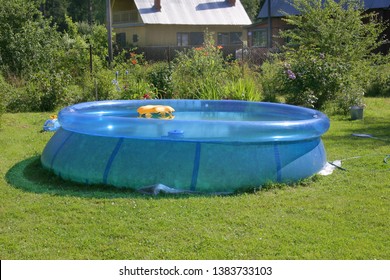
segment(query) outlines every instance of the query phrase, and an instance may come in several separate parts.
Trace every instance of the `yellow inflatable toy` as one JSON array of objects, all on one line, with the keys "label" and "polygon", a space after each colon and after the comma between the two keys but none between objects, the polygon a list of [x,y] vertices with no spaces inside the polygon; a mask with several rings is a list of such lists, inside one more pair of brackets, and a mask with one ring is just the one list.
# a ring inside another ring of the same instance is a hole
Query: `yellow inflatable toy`
[{"label": "yellow inflatable toy", "polygon": [[174,117],[171,113],[175,111],[171,106],[157,105],[146,105],[138,108],[137,111],[139,113],[139,117],[151,118],[154,116],[156,116],[161,119],[173,119]]}]

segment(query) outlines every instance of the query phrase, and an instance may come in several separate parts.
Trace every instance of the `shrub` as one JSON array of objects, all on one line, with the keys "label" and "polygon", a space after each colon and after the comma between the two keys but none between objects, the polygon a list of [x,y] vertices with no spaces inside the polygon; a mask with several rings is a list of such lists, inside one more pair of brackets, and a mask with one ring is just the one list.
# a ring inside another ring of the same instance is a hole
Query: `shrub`
[{"label": "shrub", "polygon": [[364,14],[358,1],[349,0],[333,1],[309,0],[295,0],[293,6],[301,12],[301,16],[288,16],[286,22],[294,27],[281,33],[283,38],[289,38],[290,42],[284,49],[284,51],[280,57],[284,63],[279,69],[278,78],[282,83],[281,91],[285,94],[287,102],[312,107],[319,109],[323,108],[327,102],[337,102],[341,110],[345,112],[352,105],[358,105],[362,104],[363,91],[369,80],[370,68],[378,61],[378,57],[371,52],[384,42],[379,36],[384,29],[384,24],[379,22],[374,14]]},{"label": "shrub", "polygon": [[366,90],[366,96],[377,97],[390,97],[390,63],[385,64],[376,66],[373,70],[376,74],[375,76],[370,82]]},{"label": "shrub", "polygon": [[3,75],[0,75],[0,129],[1,127],[1,119],[2,115],[5,111],[5,99],[7,94],[9,94],[9,92],[11,89],[11,88],[8,84],[4,79]]},{"label": "shrub", "polygon": [[278,59],[271,61],[266,61],[262,64],[260,68],[261,78],[261,82],[263,93],[263,101],[272,102],[278,102],[278,96],[282,91],[281,87],[282,83],[280,80],[281,75],[280,77],[279,73],[281,72],[282,64]]},{"label": "shrub", "polygon": [[214,46],[214,42],[211,34],[205,31],[205,41],[202,47],[192,48],[183,52],[179,52],[174,61],[172,76],[174,87],[174,97],[177,98],[200,99],[221,99],[224,92],[222,88],[227,79],[226,70],[226,64],[220,46]]},{"label": "shrub", "polygon": [[59,40],[60,34],[56,31],[55,27],[51,26],[49,21],[43,18],[38,8],[36,1],[24,1],[20,0],[10,1],[0,0],[0,49],[1,67],[6,71],[19,76],[26,77],[37,71],[52,69],[56,61],[58,51],[61,47]]},{"label": "shrub", "polygon": [[262,98],[261,89],[261,85],[258,78],[256,74],[252,74],[252,75],[238,78],[231,81],[228,81],[224,88],[225,93],[224,94],[225,99],[243,100],[254,101],[260,101]]},{"label": "shrub", "polygon": [[150,65],[147,69],[147,81],[154,86],[158,93],[158,97],[166,99],[172,98],[173,88],[174,88],[172,78],[172,68],[170,64],[165,62],[158,62]]},{"label": "shrub", "polygon": [[114,59],[115,69],[114,76],[111,72],[111,81],[115,89],[117,97],[121,99],[153,99],[158,98],[158,90],[148,79],[148,74],[147,72],[148,66],[144,59],[143,54],[136,54],[133,49],[128,52],[124,51]]}]

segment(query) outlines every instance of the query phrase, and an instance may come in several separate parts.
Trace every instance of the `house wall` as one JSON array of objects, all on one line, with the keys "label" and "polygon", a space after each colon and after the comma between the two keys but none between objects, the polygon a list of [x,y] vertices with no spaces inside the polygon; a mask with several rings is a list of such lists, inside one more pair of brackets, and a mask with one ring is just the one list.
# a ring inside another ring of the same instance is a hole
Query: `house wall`
[{"label": "house wall", "polygon": [[[280,38],[279,33],[281,30],[285,30],[289,28],[285,21],[284,21],[280,18],[272,18],[271,24],[272,26],[272,47],[277,47],[284,44],[285,43],[283,38]],[[248,37],[248,44],[250,47],[255,46],[254,43],[253,38],[254,32],[258,31],[259,30],[264,30],[268,35],[268,22],[269,21],[265,20],[257,24],[251,26],[247,28],[248,33],[250,34]],[[267,49],[267,45],[263,47]]]},{"label": "house wall", "polygon": [[123,11],[129,10],[133,10],[136,9],[136,5],[135,5],[134,1],[126,0],[111,0],[112,10],[112,12]]},{"label": "house wall", "polygon": [[[242,32],[242,38],[245,43],[247,40],[247,35],[246,30],[239,26],[203,26],[181,25],[142,25],[142,26],[114,27],[114,32],[117,34],[122,33],[126,33],[126,41],[128,45],[144,47],[145,46],[177,46],[177,33],[180,32],[203,32],[206,30],[214,34],[214,40],[217,44],[217,34],[220,32]],[[135,34],[138,41],[134,42]]]}]

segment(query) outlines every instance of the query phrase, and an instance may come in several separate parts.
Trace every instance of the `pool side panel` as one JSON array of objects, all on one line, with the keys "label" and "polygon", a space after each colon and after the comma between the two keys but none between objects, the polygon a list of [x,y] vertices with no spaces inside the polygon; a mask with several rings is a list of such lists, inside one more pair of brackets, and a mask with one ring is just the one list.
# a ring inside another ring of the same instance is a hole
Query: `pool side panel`
[{"label": "pool side panel", "polygon": [[[51,169],[58,175],[64,179],[87,184],[102,184],[104,174],[108,160],[117,143],[118,138],[98,137],[75,133],[64,142],[62,137],[67,134],[60,129],[49,141],[48,146],[52,148],[48,150],[44,149],[41,159],[43,166]],[[47,166],[47,158],[52,158],[52,166]],[[53,153],[56,149],[57,153]]]},{"label": "pool side panel", "polygon": [[170,187],[186,190],[190,190],[192,181],[193,171],[194,155],[196,152],[196,143],[179,142],[124,139],[124,140],[111,166],[110,171],[107,177],[107,184],[122,187],[128,187],[136,189],[156,184],[163,184]]},{"label": "pool side panel", "polygon": [[50,170],[52,170],[53,166],[53,164],[58,153],[62,148],[63,146],[72,135],[73,133],[66,130],[60,129],[52,136],[52,137],[46,145],[41,156],[41,162],[44,167]]},{"label": "pool side panel", "polygon": [[219,144],[203,143],[201,152],[199,172],[196,191],[205,192],[233,192],[241,188],[259,187],[260,185],[277,179],[276,164],[274,154],[274,147],[273,143],[252,144]]},{"label": "pool side panel", "polygon": [[323,144],[320,138],[297,142],[259,143],[234,143],[226,144],[191,142],[143,140],[94,136],[70,132],[60,129],[52,138],[44,149],[41,160],[44,167],[52,170],[58,175],[65,179],[88,184],[106,184],[116,186],[136,189],[156,184],[163,184],[173,188],[185,190],[193,190],[203,192],[233,192],[239,189],[257,187],[270,182],[281,182],[295,181],[312,175],[319,171],[326,162],[326,155]]},{"label": "pool side panel", "polygon": [[[311,141],[307,141],[299,144],[302,150],[300,155],[298,157],[297,153],[293,154],[293,157],[290,153],[289,157],[285,158],[282,169],[283,178],[282,182],[293,182],[305,178],[309,177],[319,172],[323,168],[326,163],[326,154],[324,146],[322,140],[318,138]],[[294,150],[294,146],[297,147],[298,143],[289,147],[287,145],[284,149],[283,153],[288,154],[289,151]]]}]

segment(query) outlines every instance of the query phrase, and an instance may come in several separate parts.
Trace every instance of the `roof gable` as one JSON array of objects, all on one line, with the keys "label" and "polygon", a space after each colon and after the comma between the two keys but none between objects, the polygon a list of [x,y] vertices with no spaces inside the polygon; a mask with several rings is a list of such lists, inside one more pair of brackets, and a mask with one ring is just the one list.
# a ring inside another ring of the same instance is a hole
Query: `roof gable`
[{"label": "roof gable", "polygon": [[[290,15],[297,15],[301,13],[295,9],[292,5],[293,0],[271,0],[271,17],[283,17],[286,13]],[[368,10],[369,9],[382,9],[382,8],[386,9],[390,8],[390,0],[364,0],[364,9]],[[265,1],[261,9],[257,18],[259,19],[268,17],[268,2],[269,0],[265,0]]]},{"label": "roof gable", "polygon": [[226,0],[161,0],[161,9],[154,8],[155,0],[134,0],[142,20],[144,24],[159,24],[194,25],[247,25],[251,24],[251,21],[240,1],[241,0],[236,0],[235,5],[230,5]]}]

